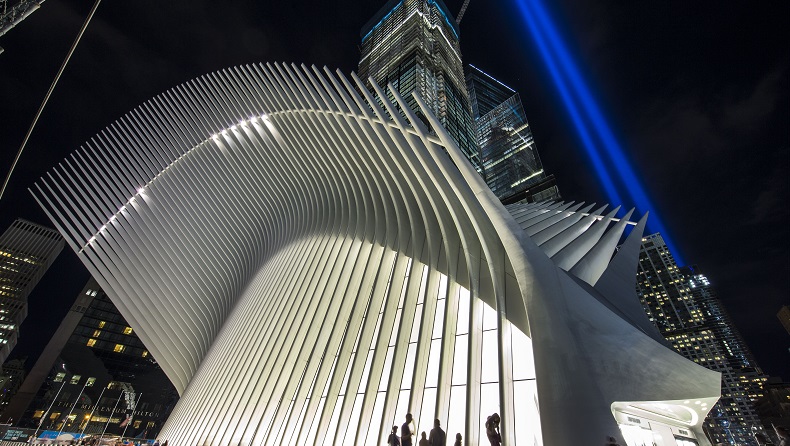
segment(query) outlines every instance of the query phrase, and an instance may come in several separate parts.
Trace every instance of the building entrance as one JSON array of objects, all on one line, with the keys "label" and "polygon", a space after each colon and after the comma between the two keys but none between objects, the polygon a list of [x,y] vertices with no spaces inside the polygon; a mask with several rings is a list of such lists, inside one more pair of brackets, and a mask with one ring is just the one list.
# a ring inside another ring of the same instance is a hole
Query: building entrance
[{"label": "building entrance", "polygon": [[701,431],[701,422],[706,414],[708,409],[715,401],[699,401],[647,402],[614,403],[612,407],[615,418],[626,442],[627,446],[711,446],[709,442]]}]

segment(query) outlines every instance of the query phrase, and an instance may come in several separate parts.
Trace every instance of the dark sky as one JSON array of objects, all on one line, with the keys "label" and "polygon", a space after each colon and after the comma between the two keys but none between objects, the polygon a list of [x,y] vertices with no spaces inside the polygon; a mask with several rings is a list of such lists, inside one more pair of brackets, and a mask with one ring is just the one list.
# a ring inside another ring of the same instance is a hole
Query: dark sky
[{"label": "dark sky", "polygon": [[[766,372],[790,378],[790,338],[775,317],[781,305],[790,303],[790,179],[790,107],[788,5],[786,1],[735,2],[560,0],[546,2],[633,164],[684,259],[706,272]],[[25,189],[81,144],[123,114],[158,93],[207,72],[250,62],[280,61],[324,65],[348,72],[357,69],[359,29],[386,1],[160,1],[103,1],[30,140],[0,208],[0,230],[19,217],[49,224]],[[562,194],[569,200],[606,202],[582,147],[519,15],[514,0],[472,0],[461,27],[461,45],[465,62],[471,62],[520,92],[546,170],[556,175]],[[0,57],[0,175],[4,176],[43,97],[89,10],[92,1],[50,0],[0,40],[5,52]],[[30,312],[14,355],[37,356],[89,276],[74,254],[67,248],[30,297]],[[454,13],[463,1],[445,0]]]}]

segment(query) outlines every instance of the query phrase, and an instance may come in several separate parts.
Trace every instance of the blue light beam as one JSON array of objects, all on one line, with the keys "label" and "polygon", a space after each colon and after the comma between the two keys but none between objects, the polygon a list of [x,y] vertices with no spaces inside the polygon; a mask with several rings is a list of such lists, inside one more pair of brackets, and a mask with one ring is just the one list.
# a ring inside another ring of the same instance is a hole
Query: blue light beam
[{"label": "blue light beam", "polygon": [[685,265],[645,190],[627,159],[622,148],[593,97],[570,53],[552,21],[546,9],[540,0],[517,0],[517,6],[521,14],[569,114],[602,185],[611,202],[626,204],[620,197],[619,189],[624,191],[634,205],[643,212],[649,210],[654,211],[648,224],[653,231],[660,232],[678,264]]}]

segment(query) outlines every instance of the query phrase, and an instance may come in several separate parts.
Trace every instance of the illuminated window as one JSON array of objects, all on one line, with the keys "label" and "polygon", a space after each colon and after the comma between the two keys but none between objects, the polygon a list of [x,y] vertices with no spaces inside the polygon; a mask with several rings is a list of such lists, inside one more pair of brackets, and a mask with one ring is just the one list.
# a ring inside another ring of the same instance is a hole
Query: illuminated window
[{"label": "illuminated window", "polygon": [[59,412],[54,412],[49,416],[50,420],[54,420],[58,418],[59,417],[61,413]]},{"label": "illuminated window", "polygon": [[131,327],[126,327],[124,330],[124,334],[128,335],[133,333],[131,332],[133,331]]},{"label": "illuminated window", "polygon": [[33,418],[40,418],[43,416],[44,412],[43,410],[36,410],[33,415]]},{"label": "illuminated window", "polygon": [[96,343],[96,339],[92,339],[92,338],[87,341],[87,346],[91,347],[95,345]]},{"label": "illuminated window", "polygon": [[101,321],[100,320],[99,325],[98,327],[100,328],[104,328],[106,322],[105,321]]},{"label": "illuminated window", "polygon": [[101,330],[95,330],[93,334],[93,337],[99,337],[101,333]]},{"label": "illuminated window", "polygon": [[65,373],[63,372],[59,373],[55,376],[54,382],[61,382],[63,381],[65,377]]},{"label": "illuminated window", "polygon": [[73,375],[70,381],[70,384],[78,384],[81,378],[81,375]]},{"label": "illuminated window", "polygon": [[92,377],[91,377],[87,379],[86,383],[86,387],[91,387],[95,384],[96,378]]},{"label": "illuminated window", "polygon": [[142,353],[142,357],[144,357],[144,358],[148,356],[148,351],[146,350],[145,349]]},{"label": "illuminated window", "polygon": [[117,352],[122,352],[125,350],[125,346],[121,344],[116,344],[114,348],[114,351]]}]

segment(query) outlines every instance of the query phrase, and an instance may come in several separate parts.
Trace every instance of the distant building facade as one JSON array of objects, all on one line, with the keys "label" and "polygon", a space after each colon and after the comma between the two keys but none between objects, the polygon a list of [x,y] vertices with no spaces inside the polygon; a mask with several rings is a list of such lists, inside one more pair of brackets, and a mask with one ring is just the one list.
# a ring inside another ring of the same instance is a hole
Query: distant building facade
[{"label": "distant building facade", "polygon": [[[14,359],[5,363],[0,371],[0,414],[5,408],[11,399],[16,393],[25,377],[25,369],[24,367],[25,359]],[[2,419],[1,422],[8,422],[8,419]]]},{"label": "distant building facade", "polygon": [[784,382],[779,378],[770,377],[764,389],[764,396],[758,400],[755,405],[757,411],[764,425],[768,432],[768,436],[778,442],[776,428],[783,428],[790,431],[790,383]]},{"label": "distant building facade", "polygon": [[767,377],[759,367],[707,278],[693,267],[679,267],[660,234],[653,234],[643,238],[637,277],[637,293],[650,319],[678,353],[699,364],[722,374],[722,396],[719,402],[714,406],[705,422],[706,430],[714,443],[756,445],[754,433],[764,433],[763,427],[755,410],[754,402],[763,395],[763,390]]},{"label": "distant building facade", "polygon": [[476,131],[476,136],[485,180],[492,192],[503,202],[508,203],[526,199],[530,202],[559,199],[560,195],[553,176],[545,173],[519,94],[514,90],[473,65],[469,64],[466,71],[466,79]]},{"label": "distant building facade", "polygon": [[[391,82],[412,110],[420,110],[411,94],[416,91],[447,130],[478,172],[482,171],[470,110],[470,104],[465,82],[459,40],[459,30],[454,18],[442,0],[389,0],[361,30],[361,53],[358,71],[359,78],[367,84],[369,76],[384,88]],[[418,112],[418,117],[425,117]]]},{"label": "distant building facade", "polygon": [[790,306],[785,305],[781,308],[777,314],[778,319],[788,333],[790,335]]},{"label": "distant building facade", "polygon": [[17,342],[20,325],[27,315],[28,309],[27,297],[64,247],[64,240],[57,231],[19,218],[0,236],[0,365],[4,362]]},{"label": "distant building facade", "polygon": [[95,433],[102,432],[106,425],[109,433],[148,438],[156,434],[177,400],[175,389],[132,329],[97,283],[92,278],[78,296],[69,312],[2,416],[17,419],[20,426],[76,432]]}]

